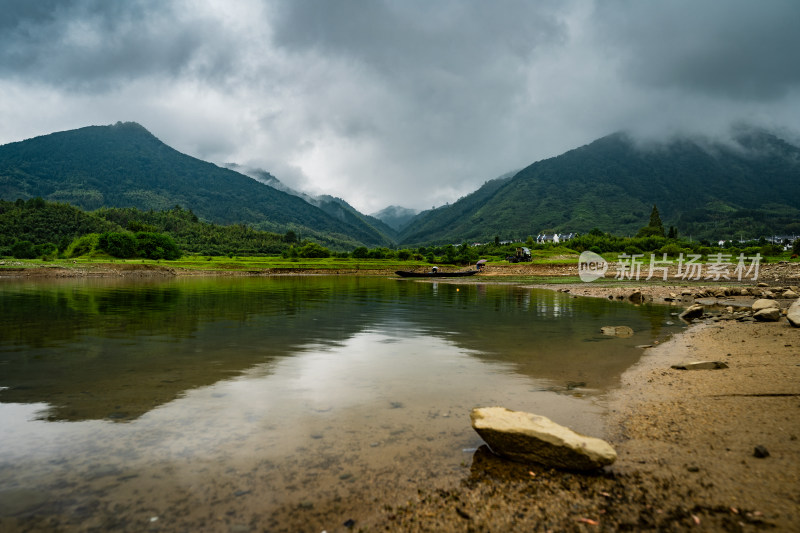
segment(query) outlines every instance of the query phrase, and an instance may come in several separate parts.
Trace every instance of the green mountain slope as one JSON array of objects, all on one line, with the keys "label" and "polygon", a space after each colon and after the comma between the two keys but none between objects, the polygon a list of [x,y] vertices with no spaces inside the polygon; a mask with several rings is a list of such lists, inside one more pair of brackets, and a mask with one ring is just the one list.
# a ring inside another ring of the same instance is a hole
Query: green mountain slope
[{"label": "green mountain slope", "polygon": [[483,206],[511,181],[511,177],[502,177],[488,181],[475,192],[461,198],[453,204],[440,208],[424,211],[418,215],[409,225],[404,228],[398,237],[399,242],[411,245],[417,245],[435,242],[439,244],[453,244],[475,239],[484,234],[485,228],[476,228],[475,224],[479,224],[484,220]]},{"label": "green mountain slope", "polygon": [[379,219],[362,213],[357,210],[342,199],[328,195],[321,195],[308,200],[311,204],[316,206],[337,220],[355,225],[362,224],[366,225],[372,228],[381,235],[386,243],[394,240],[398,232]]},{"label": "green mountain slope", "polygon": [[337,219],[297,197],[281,192],[241,174],[183,154],[166,145],[137,123],[118,123],[111,126],[93,126],[44,136],[0,146],[0,198],[9,199],[40,197],[51,201],[64,202],[87,209],[106,207],[134,207],[144,210],[163,210],[178,205],[189,208],[202,219],[221,224],[244,223],[265,230],[281,232],[291,228],[304,236],[325,235],[346,245],[364,244],[370,246],[386,245],[391,240],[359,218]]},{"label": "green mountain slope", "polygon": [[800,233],[800,148],[768,132],[751,128],[738,128],[732,143],[716,143],[706,140],[678,139],[666,144],[639,146],[627,135],[618,132],[554,158],[532,164],[493,190],[482,189],[452,205],[421,214],[399,237],[401,243],[487,241],[495,238],[524,238],[544,232],[586,232],[595,227],[617,234],[633,234],[646,223],[653,205],[657,205],[665,224],[677,226],[681,234],[709,238],[758,237],[765,234]]}]

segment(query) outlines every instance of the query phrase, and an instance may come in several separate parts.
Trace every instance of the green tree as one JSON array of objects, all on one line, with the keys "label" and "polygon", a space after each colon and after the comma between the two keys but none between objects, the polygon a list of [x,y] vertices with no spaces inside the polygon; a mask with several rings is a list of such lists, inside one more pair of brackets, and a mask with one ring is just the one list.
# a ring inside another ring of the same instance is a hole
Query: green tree
[{"label": "green tree", "polygon": [[295,232],[291,230],[287,230],[283,238],[283,242],[287,243],[292,244],[297,242],[297,236]]},{"label": "green tree", "polygon": [[362,259],[367,258],[369,255],[369,250],[365,247],[357,247],[352,251],[351,255],[353,258],[357,258]]},{"label": "green tree", "polygon": [[656,205],[654,204],[652,209],[648,226],[646,226],[640,229],[636,236],[639,237],[644,237],[657,236],[664,237],[665,233],[663,225]]},{"label": "green tree", "polygon": [[331,253],[327,248],[325,248],[318,244],[313,242],[308,242],[301,247],[297,252],[300,257],[307,258],[325,258],[330,257]]},{"label": "green tree", "polygon": [[101,235],[98,240],[97,248],[106,252],[113,257],[122,258],[131,258],[136,256],[137,250],[137,238],[131,233],[109,232]]},{"label": "green tree", "polygon": [[650,227],[663,228],[663,224],[662,222],[656,205],[654,204],[651,212],[650,219],[648,226]]},{"label": "green tree", "polygon": [[18,241],[13,244],[11,248],[11,254],[14,258],[21,259],[31,259],[37,257],[35,246],[32,242],[25,240],[21,241]]},{"label": "green tree", "polygon": [[137,248],[137,255],[150,259],[163,259],[172,260],[180,258],[182,253],[172,238],[168,236],[159,233],[145,232],[139,232],[136,234]]}]

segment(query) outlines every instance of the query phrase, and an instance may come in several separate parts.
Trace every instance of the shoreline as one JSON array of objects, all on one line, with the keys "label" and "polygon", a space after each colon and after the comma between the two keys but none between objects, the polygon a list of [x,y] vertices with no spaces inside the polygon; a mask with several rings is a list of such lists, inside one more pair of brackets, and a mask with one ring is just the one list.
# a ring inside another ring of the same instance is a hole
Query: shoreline
[{"label": "shoreline", "polygon": [[[569,531],[660,530],[727,531],[794,530],[800,522],[800,328],[791,327],[784,316],[777,323],[714,319],[703,318],[662,344],[646,349],[638,362],[623,373],[620,386],[607,395],[606,435],[618,454],[616,463],[595,474],[580,474],[504,461],[482,447],[473,456],[469,476],[454,487],[420,490],[417,497],[408,501],[387,503],[367,516],[355,517],[355,529],[401,531]],[[757,296],[781,297],[780,290],[800,284],[800,263],[787,274],[764,278],[772,282],[728,285],[728,295],[721,284],[688,284],[675,280],[655,285],[637,282],[588,284],[559,282],[574,265],[536,267],[536,276],[549,271],[555,284],[511,281],[521,286],[566,292],[572,295],[618,299],[634,304],[630,296],[638,291],[642,296],[640,303],[668,304],[680,311],[697,300],[716,310],[725,306],[748,307]],[[0,271],[1,279],[38,279],[74,277],[347,275],[351,272],[244,272],[176,271],[158,264],[117,268],[87,269],[35,268],[22,274]],[[698,360],[724,361],[728,369],[690,371],[673,369],[670,365]],[[758,445],[770,454],[760,459],[753,454]],[[507,283],[499,276],[490,276],[485,282]],[[359,275],[387,275],[383,273],[361,271]],[[778,300],[784,309],[792,300]]]},{"label": "shoreline", "polygon": [[[424,494],[390,517],[405,531],[462,531],[465,527],[483,531],[550,530],[554,531],[631,530],[726,531],[795,530],[800,522],[800,328],[793,328],[783,316],[778,322],[741,321],[719,316],[697,320],[662,344],[647,348],[639,361],[622,374],[620,386],[607,395],[606,434],[619,455],[616,463],[595,474],[569,473],[537,466],[513,464],[487,453],[475,455],[469,479],[456,489]],[[529,285],[579,296],[624,300],[632,305],[651,303],[676,306],[676,312],[699,301],[708,309],[749,308],[756,298],[780,295],[778,287],[755,283],[724,291],[720,285],[692,286],[683,284],[618,286],[565,283]],[[671,365],[701,360],[723,361],[729,368],[713,370],[676,370]],[[756,446],[768,451],[769,457],[757,457]],[[783,310],[795,300],[778,300]],[[641,292],[641,300],[629,296]],[[800,282],[791,277],[792,288]]]}]

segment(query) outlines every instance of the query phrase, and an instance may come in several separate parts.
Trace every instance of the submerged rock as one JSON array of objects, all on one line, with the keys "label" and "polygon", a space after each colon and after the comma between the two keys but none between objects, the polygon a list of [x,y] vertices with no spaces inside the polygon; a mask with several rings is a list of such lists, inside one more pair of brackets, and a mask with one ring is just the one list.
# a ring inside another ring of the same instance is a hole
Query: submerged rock
[{"label": "submerged rock", "polygon": [[754,313],[753,317],[758,321],[769,322],[774,322],[779,320],[781,316],[781,310],[777,307],[770,307],[768,308],[762,309]]},{"label": "submerged rock", "polygon": [[633,336],[634,332],[631,327],[625,326],[606,326],[601,328],[601,333],[605,335],[618,337],[623,338],[627,338]]},{"label": "submerged rock", "polygon": [[543,416],[499,407],[474,408],[470,415],[473,429],[478,433],[496,454],[518,462],[538,464],[571,470],[595,470],[613,463],[616,459],[617,455],[612,446],[604,440],[579,434],[566,427],[560,425]]},{"label": "submerged rock", "polygon": [[673,365],[670,367],[674,369],[685,370],[693,370],[716,369],[724,369],[729,367],[726,363],[719,361],[698,361],[694,362],[691,362]]},{"label": "submerged rock", "polygon": [[800,299],[792,304],[789,308],[786,316],[790,324],[795,327],[800,327]]},{"label": "submerged rock", "polygon": [[699,304],[693,304],[685,310],[678,317],[688,322],[693,319],[702,317],[704,310],[703,305]]}]

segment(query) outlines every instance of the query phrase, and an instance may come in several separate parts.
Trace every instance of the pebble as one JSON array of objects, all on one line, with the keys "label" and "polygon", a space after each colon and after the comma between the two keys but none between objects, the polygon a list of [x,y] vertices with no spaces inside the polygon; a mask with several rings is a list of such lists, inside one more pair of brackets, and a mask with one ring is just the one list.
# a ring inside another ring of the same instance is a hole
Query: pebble
[{"label": "pebble", "polygon": [[759,445],[754,448],[753,456],[757,458],[764,458],[769,457],[770,454],[768,450],[763,445]]}]

